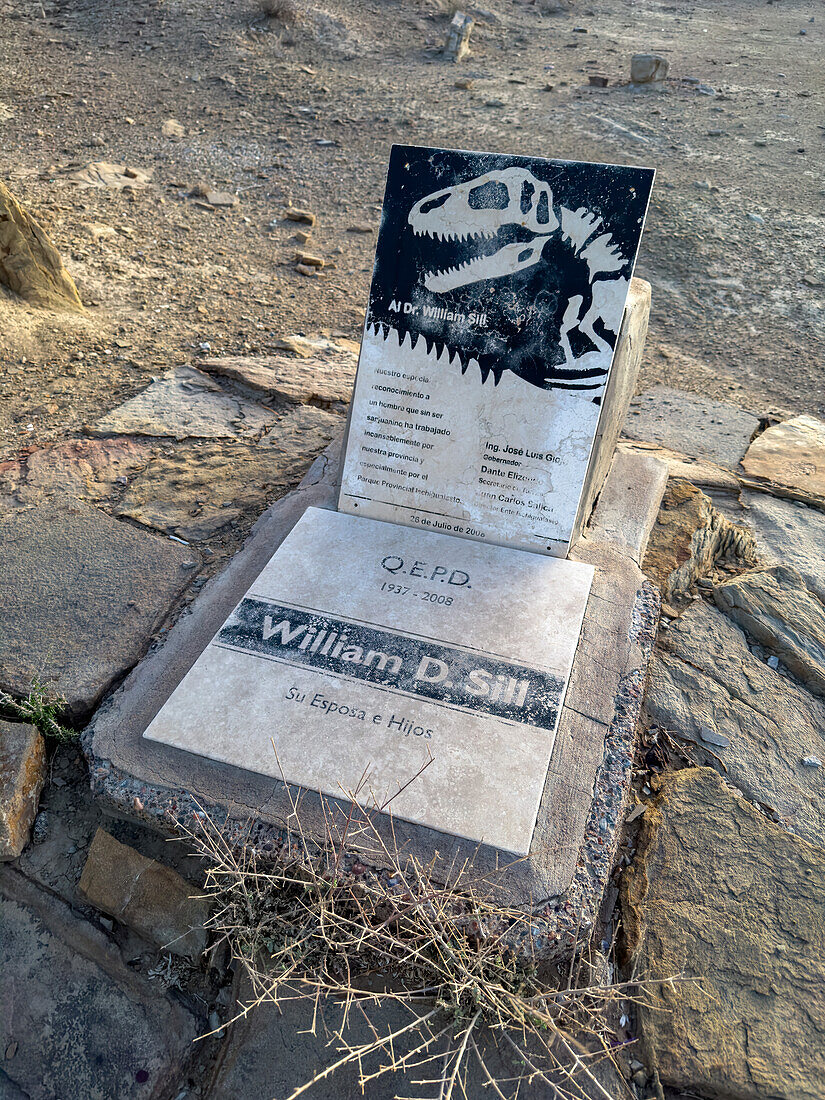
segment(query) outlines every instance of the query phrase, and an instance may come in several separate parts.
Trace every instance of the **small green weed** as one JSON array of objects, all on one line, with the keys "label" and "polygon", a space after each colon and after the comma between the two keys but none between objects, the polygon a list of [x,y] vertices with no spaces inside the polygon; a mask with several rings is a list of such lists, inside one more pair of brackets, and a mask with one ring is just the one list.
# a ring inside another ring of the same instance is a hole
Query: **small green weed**
[{"label": "small green weed", "polygon": [[78,731],[62,724],[60,718],[66,707],[66,698],[46,688],[40,680],[36,678],[32,682],[28,695],[24,699],[18,700],[0,689],[0,713],[12,718],[28,722],[35,726],[43,736],[61,742],[70,742],[76,740],[79,735]]}]

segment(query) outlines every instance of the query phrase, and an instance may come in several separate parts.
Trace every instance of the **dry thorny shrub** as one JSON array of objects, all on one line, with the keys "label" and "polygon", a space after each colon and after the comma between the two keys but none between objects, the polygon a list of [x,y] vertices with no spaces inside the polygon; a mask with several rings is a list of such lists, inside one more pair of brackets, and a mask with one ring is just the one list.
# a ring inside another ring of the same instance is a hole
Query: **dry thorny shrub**
[{"label": "dry thorny shrub", "polygon": [[[210,924],[228,943],[252,990],[234,1020],[263,1004],[308,997],[314,1001],[313,1033],[329,1000],[338,1005],[340,1025],[330,1035],[331,1063],[290,1094],[292,1100],[347,1064],[356,1064],[361,1089],[386,1072],[403,1072],[409,1084],[436,1087],[439,1100],[468,1095],[468,1071],[476,1069],[493,1097],[521,1097],[526,1083],[539,1083],[554,1100],[615,1099],[597,1080],[598,1064],[611,1056],[617,1042],[607,1022],[609,1005],[629,996],[629,986],[580,985],[575,959],[563,981],[547,982],[533,956],[530,913],[497,903],[491,882],[473,876],[470,864],[452,870],[447,887],[434,879],[434,867],[398,849],[389,816],[390,843],[371,812],[358,805],[359,790],[348,796],[348,807],[322,799],[324,826],[321,842],[306,835],[300,799],[292,800],[291,839],[271,853],[232,841],[206,812],[197,814],[198,826],[190,835],[206,864],[206,893],[216,902]],[[381,1007],[390,1001],[409,1011],[402,1026],[382,1024]],[[347,1034],[350,1015],[356,1012],[367,1025],[366,1036],[356,1040]],[[636,984],[632,991],[636,1001],[650,991]],[[496,1052],[493,1069],[488,1055],[491,1048]]]}]

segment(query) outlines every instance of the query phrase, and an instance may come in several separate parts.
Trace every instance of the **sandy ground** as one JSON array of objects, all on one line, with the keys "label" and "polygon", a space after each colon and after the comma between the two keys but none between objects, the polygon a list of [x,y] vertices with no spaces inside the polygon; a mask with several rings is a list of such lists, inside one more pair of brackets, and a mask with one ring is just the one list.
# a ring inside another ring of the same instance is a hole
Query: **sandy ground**
[{"label": "sandy ground", "polygon": [[[476,16],[471,57],[456,65],[439,55],[451,6],[439,0],[298,2],[296,23],[262,15],[261,0],[43,0],[0,0],[0,168],[12,188],[51,232],[89,307],[85,319],[36,313],[0,297],[0,454],[83,434],[83,427],[137,391],[166,366],[195,361],[206,343],[213,354],[265,352],[285,332],[358,335],[368,287],[388,149],[394,141],[653,165],[659,171],[637,271],[654,285],[653,311],[642,384],[662,381],[754,408],[823,413],[823,198],[825,15],[812,0],[707,0],[703,3],[617,0],[542,15],[546,3],[500,0],[466,9]],[[101,159],[152,172],[151,185],[133,193],[78,187],[67,178],[76,168]],[[315,279],[295,272],[296,226],[281,217],[287,202],[311,209],[319,218],[310,244],[330,265]],[[670,59],[669,82],[661,94],[627,86],[631,54],[652,48]],[[188,193],[199,184],[238,195],[237,205],[216,210]],[[162,124],[173,117],[185,131],[181,138],[164,137]],[[608,88],[588,87],[591,73],[608,77]]]}]

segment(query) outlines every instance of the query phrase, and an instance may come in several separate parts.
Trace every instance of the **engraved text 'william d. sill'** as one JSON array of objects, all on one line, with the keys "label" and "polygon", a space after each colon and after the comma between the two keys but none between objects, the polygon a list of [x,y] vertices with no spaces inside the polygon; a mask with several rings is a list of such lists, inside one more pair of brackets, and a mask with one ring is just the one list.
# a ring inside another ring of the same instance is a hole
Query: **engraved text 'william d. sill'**
[{"label": "engraved text 'william d. sill'", "polygon": [[217,646],[245,652],[259,657],[367,683],[383,690],[553,730],[562,689],[562,678],[551,672],[520,665],[491,654],[398,633],[306,609],[292,608],[255,597],[246,597],[214,641]]}]

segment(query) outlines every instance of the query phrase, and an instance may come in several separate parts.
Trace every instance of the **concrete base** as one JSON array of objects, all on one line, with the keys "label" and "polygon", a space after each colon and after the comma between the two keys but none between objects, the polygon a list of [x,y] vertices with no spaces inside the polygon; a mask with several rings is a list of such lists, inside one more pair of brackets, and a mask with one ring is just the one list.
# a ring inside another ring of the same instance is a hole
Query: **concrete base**
[{"label": "concrete base", "polygon": [[[500,853],[424,827],[393,820],[395,842],[428,863],[438,851],[446,878],[450,868],[471,861],[476,875],[491,874],[508,902],[535,910],[534,945],[543,955],[563,953],[592,928],[611,867],[622,811],[629,784],[635,732],[658,617],[659,597],[636,564],[660,503],[664,482],[661,465],[643,456],[634,477],[623,458],[620,484],[614,485],[610,474],[602,494],[614,516],[618,500],[626,496],[630,539],[616,536],[614,522],[600,527],[598,505],[590,526],[570,557],[594,565],[596,572],[529,855],[513,865]],[[238,841],[257,846],[279,840],[292,808],[288,791],[281,782],[142,739],[144,730],[308,505],[335,508],[339,454],[335,444],[316,461],[299,488],[274,504],[259,520],[242,551],[205,588],[193,606],[100,709],[82,737],[94,791],[112,810],[173,832],[178,824],[190,826],[199,807],[209,811]],[[304,831],[322,830],[321,798],[309,791],[302,799]]]}]

